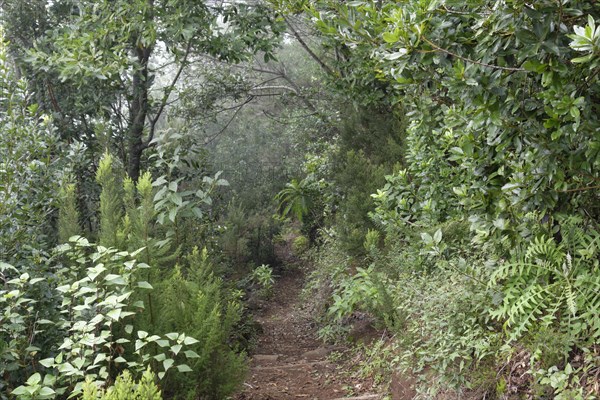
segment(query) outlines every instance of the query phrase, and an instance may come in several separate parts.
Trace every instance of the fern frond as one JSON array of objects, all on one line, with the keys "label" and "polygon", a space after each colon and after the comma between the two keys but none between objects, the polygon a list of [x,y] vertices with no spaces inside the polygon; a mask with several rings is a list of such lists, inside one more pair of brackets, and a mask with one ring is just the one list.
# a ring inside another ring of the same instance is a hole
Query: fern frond
[{"label": "fern frond", "polygon": [[577,305],[576,303],[577,299],[577,295],[570,284],[565,285],[565,294],[567,306],[569,310],[574,318],[577,314]]},{"label": "fern frond", "polygon": [[506,319],[505,326],[512,341],[531,330],[536,323],[548,327],[553,324],[559,324],[560,330],[578,335],[600,335],[600,261],[597,256],[600,243],[600,233],[583,227],[580,220],[566,219],[561,226],[562,242],[558,245],[553,238],[537,237],[531,242],[521,257],[516,257],[515,261],[503,265],[494,272],[490,279],[490,286],[502,285],[503,300],[500,306],[489,313],[494,319]]}]

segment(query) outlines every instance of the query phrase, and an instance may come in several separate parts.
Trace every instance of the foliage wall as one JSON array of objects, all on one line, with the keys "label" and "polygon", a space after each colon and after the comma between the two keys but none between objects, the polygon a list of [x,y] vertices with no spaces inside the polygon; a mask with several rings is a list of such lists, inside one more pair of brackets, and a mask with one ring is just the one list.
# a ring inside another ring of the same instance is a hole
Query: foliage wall
[{"label": "foliage wall", "polygon": [[[332,87],[360,110],[391,110],[398,123],[385,125],[400,138],[402,152],[377,176],[386,178],[372,194],[370,221],[361,221],[362,254],[351,250],[343,211],[354,184],[366,191],[370,188],[352,173],[353,181],[345,181],[339,171],[319,185],[316,196],[331,206],[324,209],[336,216],[322,231],[322,249],[314,254],[317,265],[314,279],[331,290],[325,292],[331,323],[323,332],[326,337],[356,309],[370,310],[384,326],[398,334],[396,364],[429,384],[418,386],[426,398],[444,390],[501,397],[515,392],[531,396],[551,395],[558,398],[583,398],[594,394],[593,371],[597,371],[596,320],[598,279],[597,226],[599,140],[597,111],[599,29],[597,8],[588,1],[494,2],[420,1],[389,2],[357,1],[340,3],[327,1],[271,2],[290,18],[303,16],[321,39],[320,55]],[[356,143],[377,138],[377,130],[372,125],[364,135],[354,131]],[[367,143],[360,145],[372,162],[391,147],[377,146],[374,158]],[[516,380],[516,365],[525,359],[525,366]],[[368,170],[356,157],[349,165]],[[336,157],[326,157],[324,165],[334,165]],[[342,254],[327,249],[342,245]],[[314,181],[308,168],[305,183]],[[544,347],[542,337],[553,343]]]}]

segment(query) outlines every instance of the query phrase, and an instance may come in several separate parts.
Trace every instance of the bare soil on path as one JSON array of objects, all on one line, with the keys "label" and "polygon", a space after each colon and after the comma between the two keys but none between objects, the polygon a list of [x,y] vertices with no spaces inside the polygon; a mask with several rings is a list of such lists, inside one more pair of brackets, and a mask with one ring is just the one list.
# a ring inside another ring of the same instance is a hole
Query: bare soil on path
[{"label": "bare soil on path", "polygon": [[347,349],[343,347],[326,345],[318,339],[316,329],[307,307],[303,307],[300,296],[303,283],[303,273],[298,270],[285,272],[276,282],[273,296],[255,315],[256,320],[261,324],[263,333],[259,337],[257,347],[251,361],[250,369],[242,392],[235,396],[234,400],[286,400],[290,399],[323,400],[348,399],[363,400],[373,400],[383,398],[372,391],[369,383],[355,379],[348,372],[350,368],[349,361],[345,356]]}]

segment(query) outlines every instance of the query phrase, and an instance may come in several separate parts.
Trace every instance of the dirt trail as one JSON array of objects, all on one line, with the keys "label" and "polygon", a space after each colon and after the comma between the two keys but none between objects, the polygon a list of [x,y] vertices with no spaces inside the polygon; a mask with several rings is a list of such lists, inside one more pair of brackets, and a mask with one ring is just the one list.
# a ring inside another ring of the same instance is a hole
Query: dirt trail
[{"label": "dirt trail", "polygon": [[235,400],[286,400],[290,399],[325,400],[343,399],[368,400],[382,399],[379,395],[368,393],[369,385],[354,379],[345,372],[348,366],[342,361],[332,361],[331,352],[343,353],[344,348],[328,346],[319,341],[307,310],[303,309],[299,296],[303,282],[302,274],[298,270],[288,272],[277,281],[273,297],[263,308],[256,313],[256,319],[262,326],[263,332],[259,339],[257,348],[251,362],[250,370],[245,382],[243,391],[236,396]]}]

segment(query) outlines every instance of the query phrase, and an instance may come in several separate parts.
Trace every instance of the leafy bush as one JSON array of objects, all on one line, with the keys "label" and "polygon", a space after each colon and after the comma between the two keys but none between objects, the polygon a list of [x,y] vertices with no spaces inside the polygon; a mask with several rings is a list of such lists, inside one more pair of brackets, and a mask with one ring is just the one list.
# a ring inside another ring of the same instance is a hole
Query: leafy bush
[{"label": "leafy bush", "polygon": [[305,236],[300,234],[295,238],[293,240],[291,247],[293,252],[295,256],[300,256],[305,252],[307,251],[310,245],[310,243],[309,239]]},{"label": "leafy bush", "polygon": [[0,129],[1,133],[0,138],[0,259],[16,264],[20,267],[21,263],[27,264],[41,252],[45,252],[57,242],[53,234],[52,217],[59,185],[61,157],[59,150],[58,135],[49,116],[41,112],[39,106],[31,102],[32,93],[28,90],[26,79],[16,79],[3,33],[0,31]]},{"label": "leafy bush", "polygon": [[273,269],[269,266],[264,264],[255,268],[252,272],[250,276],[250,280],[259,286],[259,296],[266,299],[270,298],[272,295],[274,282],[273,273]]},{"label": "leafy bush", "polygon": [[[138,330],[134,335],[133,317],[144,309],[142,302],[134,301],[136,292],[153,289],[149,283],[139,278],[141,271],[150,267],[135,260],[136,253],[130,253],[93,245],[84,238],[74,237],[70,243],[61,246],[49,267],[55,276],[47,289],[47,296],[57,299],[53,315],[40,315],[39,303],[31,296],[39,286],[45,284],[45,279],[24,274],[6,281],[5,286],[0,292],[0,304],[4,312],[0,315],[0,368],[3,390],[18,396],[63,396],[69,393],[76,395],[81,393],[83,382],[88,379],[99,385],[106,385],[124,366],[141,372],[150,364],[155,364],[162,379],[173,366],[181,372],[192,371],[182,360],[195,357],[193,353],[178,354],[182,348],[198,341],[183,334],[170,333],[162,337]],[[14,268],[4,265],[3,272],[16,272]],[[123,351],[125,346],[134,346],[130,352]]]}]

